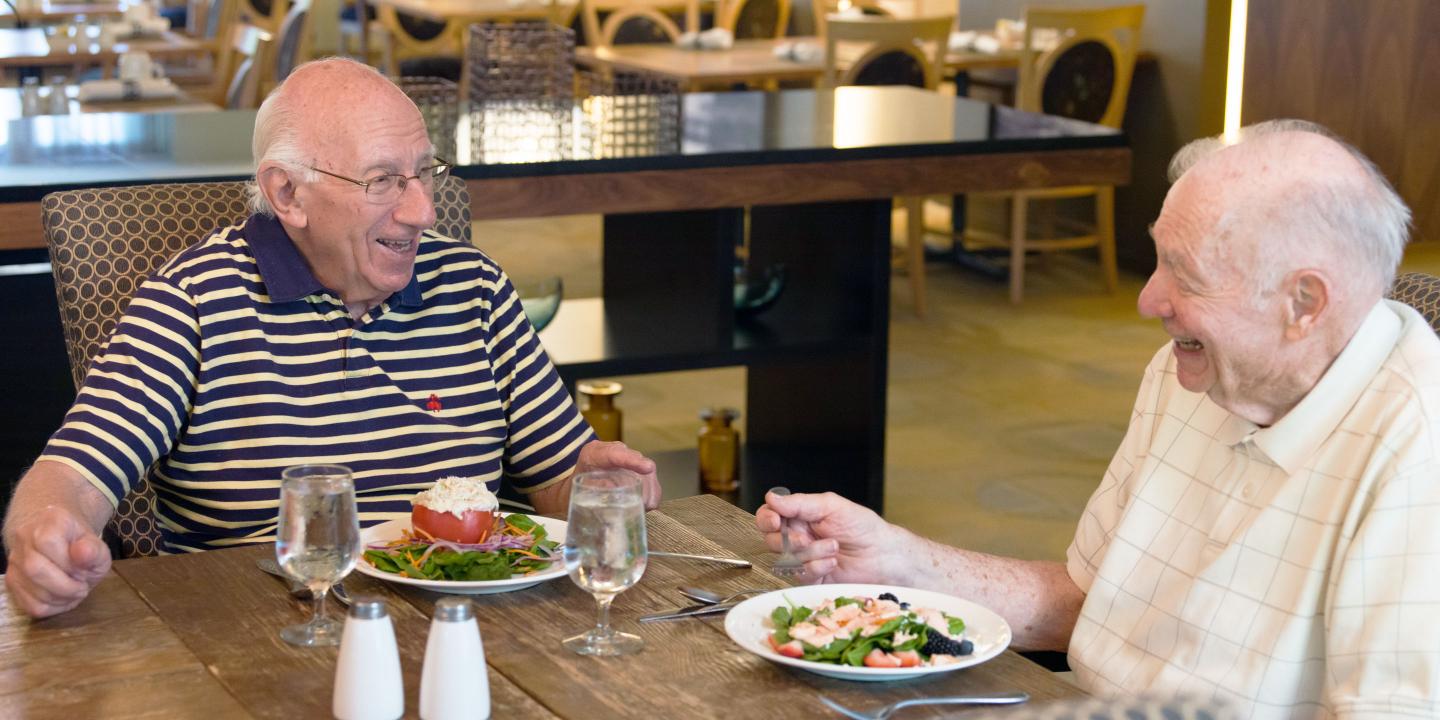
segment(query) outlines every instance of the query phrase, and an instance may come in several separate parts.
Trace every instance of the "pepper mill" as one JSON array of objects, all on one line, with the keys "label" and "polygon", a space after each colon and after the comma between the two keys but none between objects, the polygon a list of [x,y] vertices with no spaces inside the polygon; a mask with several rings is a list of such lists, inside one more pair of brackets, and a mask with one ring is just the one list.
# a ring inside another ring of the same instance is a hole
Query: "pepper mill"
[{"label": "pepper mill", "polygon": [[577,390],[584,400],[581,412],[583,416],[595,432],[598,439],[605,441],[622,441],[623,420],[622,413],[614,404],[614,398],[623,391],[622,384],[612,381],[597,380],[577,382]]},{"label": "pepper mill", "polygon": [[422,720],[476,720],[490,717],[491,711],[488,677],[481,638],[472,603],[468,599],[460,597],[444,597],[436,602],[423,665],[420,694],[420,716]]},{"label": "pepper mill", "polygon": [[734,408],[719,408],[707,407],[701,411],[700,418],[705,421],[698,433],[699,457],[699,477],[702,492],[714,494],[727,494],[736,492],[739,485],[741,445],[738,431],[730,425],[740,415]]},{"label": "pepper mill", "polygon": [[372,597],[357,597],[352,602],[343,630],[332,699],[332,715],[340,720],[394,720],[404,715],[404,692],[398,651],[392,623],[383,600]]}]

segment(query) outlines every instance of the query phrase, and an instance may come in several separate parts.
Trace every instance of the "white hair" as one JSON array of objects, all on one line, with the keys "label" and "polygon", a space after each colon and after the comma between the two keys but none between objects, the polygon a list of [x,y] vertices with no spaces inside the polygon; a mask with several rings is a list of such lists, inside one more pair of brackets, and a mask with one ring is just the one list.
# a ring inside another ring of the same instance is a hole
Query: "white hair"
[{"label": "white hair", "polygon": [[[1350,278],[1357,292],[1378,299],[1390,289],[1408,241],[1411,213],[1380,170],[1357,149],[1314,122],[1287,119],[1263,122],[1243,129],[1238,140],[1231,143],[1220,137],[1198,139],[1181,148],[1170,162],[1169,177],[1173,183],[1205,158],[1227,147],[1287,133],[1309,133],[1327,138],[1345,150],[1363,172],[1316,172],[1302,175],[1285,188],[1283,202],[1243,203],[1227,211],[1217,224],[1216,252],[1232,253],[1238,267],[1247,271],[1256,302],[1276,292],[1296,261],[1327,261],[1340,277]],[[1226,237],[1243,226],[1246,232],[1262,232],[1245,247],[1226,247]]]},{"label": "white hair", "polygon": [[[257,111],[252,139],[253,172],[257,172],[261,164],[270,163],[286,168],[300,182],[315,182],[320,175],[308,167],[313,161],[313,153],[302,134],[302,122],[287,99],[290,79],[304,74],[300,70],[314,66],[347,65],[367,70],[382,78],[386,77],[374,68],[351,59],[340,57],[327,57],[307,62],[296,67],[289,77],[270,93]],[[246,185],[248,204],[251,212],[274,216],[274,211],[258,184],[258,176]]]}]

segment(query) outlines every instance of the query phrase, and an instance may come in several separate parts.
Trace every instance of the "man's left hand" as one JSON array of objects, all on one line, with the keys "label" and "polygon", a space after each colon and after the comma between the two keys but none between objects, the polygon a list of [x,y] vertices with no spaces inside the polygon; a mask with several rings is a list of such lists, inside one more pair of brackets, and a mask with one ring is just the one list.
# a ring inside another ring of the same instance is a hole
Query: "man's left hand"
[{"label": "man's left hand", "polygon": [[641,476],[644,504],[647,510],[657,508],[661,500],[661,488],[659,484],[654,461],[621,442],[609,442],[596,440],[588,443],[581,449],[575,471],[577,473],[593,470],[613,469],[617,468],[631,471]]}]

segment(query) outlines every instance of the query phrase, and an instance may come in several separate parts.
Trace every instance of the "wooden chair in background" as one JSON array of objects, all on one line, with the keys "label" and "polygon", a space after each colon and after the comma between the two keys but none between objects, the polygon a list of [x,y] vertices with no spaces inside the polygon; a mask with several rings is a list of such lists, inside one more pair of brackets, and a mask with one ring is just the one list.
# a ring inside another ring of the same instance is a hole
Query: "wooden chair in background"
[{"label": "wooden chair in background", "polygon": [[814,23],[814,35],[821,37],[826,36],[829,19],[835,15],[843,19],[855,19],[862,16],[869,17],[894,17],[893,13],[887,8],[880,5],[878,0],[810,0]]},{"label": "wooden chair in background", "polygon": [[235,0],[238,4],[238,16],[241,21],[265,31],[273,37],[277,35],[291,4],[290,0]]},{"label": "wooden chair in background", "polygon": [[378,8],[374,34],[383,37],[385,72],[395,78],[404,75],[441,77],[458,82],[461,74],[465,27],[462,23],[455,21],[442,23],[402,13],[387,5]]},{"label": "wooden chair in background", "polygon": [[[700,28],[700,6],[698,0],[581,0],[580,15],[585,43],[591,47],[607,47],[617,44],[653,42],[674,42],[682,32],[698,32]],[[683,28],[670,15],[683,11],[684,24]]]},{"label": "wooden chair in background", "polygon": [[730,31],[735,39],[781,38],[786,35],[792,9],[790,0],[731,0],[720,5],[716,12],[716,26]]},{"label": "wooden chair in background", "polygon": [[263,61],[267,57],[273,37],[269,32],[251,25],[241,23],[233,26],[230,32],[230,39],[217,58],[212,101],[226,109],[251,109],[259,106]]},{"label": "wooden chair in background", "polygon": [[295,67],[311,58],[310,48],[312,36],[310,6],[308,0],[302,0],[292,5],[281,24],[275,40],[273,62],[270,63],[271,72],[262,80],[262,91],[266,93],[276,85],[285,80]]},{"label": "wooden chair in background", "polygon": [[[931,89],[937,88],[943,74],[943,63],[953,16],[907,19],[869,15],[854,17],[831,15],[826,19],[824,86],[831,87],[846,85],[910,85]],[[923,196],[908,196],[898,199],[906,212],[905,265],[912,293],[914,313],[922,318],[925,314],[925,278],[923,232]],[[839,49],[843,46],[861,52],[857,58],[842,69]]]},{"label": "wooden chair in background", "polygon": [[[1025,46],[1021,57],[1017,99],[1018,109],[1073,118],[1117,128],[1123,121],[1145,10],[1144,4],[1097,9],[1031,9],[1026,12]],[[1097,247],[1106,288],[1112,293],[1117,285],[1114,220],[1114,186],[1077,186],[970,196],[977,203],[999,199],[1010,201],[1008,232],[979,227],[976,218],[984,213],[968,212],[962,240],[972,244],[1008,247],[1010,254],[1010,299],[1018,304],[1023,298],[1026,253]],[[1064,217],[1047,217],[1047,227],[1061,224],[1073,227],[1074,235],[1029,237],[1032,203],[1093,197],[1095,208],[1094,224],[1078,223]],[[1035,42],[1035,35],[1054,33],[1059,43],[1039,50]]]}]

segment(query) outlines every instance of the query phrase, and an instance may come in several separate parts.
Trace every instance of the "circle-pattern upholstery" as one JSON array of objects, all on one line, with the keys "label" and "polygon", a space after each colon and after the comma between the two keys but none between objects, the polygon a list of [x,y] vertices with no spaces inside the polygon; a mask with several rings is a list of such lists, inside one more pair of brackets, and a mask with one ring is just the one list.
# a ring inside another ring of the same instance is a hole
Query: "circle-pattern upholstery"
[{"label": "circle-pattern upholstery", "polygon": [[[242,222],[249,215],[244,182],[168,184],[53,192],[42,199],[42,221],[47,238],[63,330],[74,383],[79,389],[92,360],[101,352],[138,286],[175,254],[221,227]],[[158,550],[160,535],[154,512],[156,497],[153,489],[144,477],[119,504],[106,532],[116,537],[123,557],[154,555]],[[462,179],[450,177],[436,189],[436,233],[469,242],[471,236],[469,194]]]},{"label": "circle-pattern upholstery", "polygon": [[1440,277],[1422,273],[1405,273],[1396,278],[1388,297],[1411,306],[1421,314],[1436,332],[1440,334]]},{"label": "circle-pattern upholstery", "polygon": [[1041,106],[1044,113],[1091,122],[1098,122],[1105,114],[1115,90],[1116,74],[1116,59],[1110,49],[1102,43],[1091,40],[1078,43],[1064,51],[1054,62],[1044,81],[1041,98]]}]

